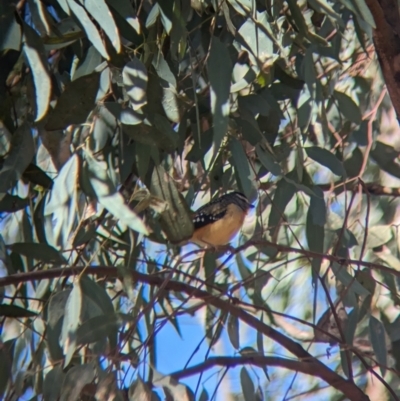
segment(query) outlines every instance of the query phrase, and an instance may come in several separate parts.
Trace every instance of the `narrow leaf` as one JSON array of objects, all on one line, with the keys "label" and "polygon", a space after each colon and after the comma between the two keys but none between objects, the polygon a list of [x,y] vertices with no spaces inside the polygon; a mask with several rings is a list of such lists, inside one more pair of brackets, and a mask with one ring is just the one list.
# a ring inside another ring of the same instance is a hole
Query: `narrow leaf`
[{"label": "narrow leaf", "polygon": [[32,317],[37,315],[37,313],[28,310],[23,308],[16,305],[4,304],[0,304],[0,316],[15,318],[28,317]]},{"label": "narrow leaf", "polygon": [[66,259],[54,248],[50,246],[45,244],[33,243],[15,243],[8,246],[12,251],[25,256],[42,261],[48,263],[52,263],[63,264],[67,263]]},{"label": "narrow leaf", "polygon": [[67,373],[62,384],[60,401],[75,401],[79,399],[81,392],[85,385],[90,383],[94,380],[95,376],[95,372],[93,366],[90,364],[81,365],[73,366]]},{"label": "narrow leaf", "polygon": [[77,345],[77,330],[80,323],[81,312],[82,306],[82,294],[79,281],[75,282],[72,290],[68,298],[67,302],[65,306],[64,318],[63,322],[61,335],[60,344],[63,348],[65,356],[64,367],[68,366],[71,360]]},{"label": "narrow leaf", "polygon": [[127,63],[123,69],[122,73],[123,81],[125,87],[132,107],[135,110],[139,109],[147,103],[147,94],[146,94],[148,78],[147,74],[147,70],[144,65],[138,58],[134,57],[132,60]]},{"label": "narrow leaf", "polygon": [[57,102],[56,106],[50,113],[45,128],[50,131],[63,129],[72,124],[80,124],[85,122],[88,115],[92,110],[95,104],[96,97],[99,87],[100,74],[96,72],[91,74],[83,76],[66,85],[64,92],[62,93]]},{"label": "narrow leaf", "polygon": [[88,38],[96,48],[99,52],[105,59],[109,59],[107,52],[99,32],[94,24],[83,7],[73,0],[67,0],[67,3],[70,9],[78,20],[85,31]]},{"label": "narrow leaf", "polygon": [[354,101],[353,99],[346,94],[338,91],[334,91],[334,97],[338,100],[340,112],[349,120],[357,124],[360,124],[362,120],[361,112],[358,105]]},{"label": "narrow leaf", "polygon": [[318,163],[328,168],[335,174],[339,176],[345,176],[346,172],[342,164],[336,156],[327,150],[319,147],[306,147],[304,148],[308,156]]},{"label": "narrow leaf", "polygon": [[89,13],[97,22],[104,31],[110,40],[116,51],[118,54],[121,50],[121,44],[118,29],[110,11],[104,0],[85,0],[84,5],[86,9]]},{"label": "narrow leaf", "polygon": [[[214,157],[216,156],[227,130],[228,124],[228,118],[230,110],[229,103],[230,86],[231,82],[232,64],[229,52],[225,44],[220,41],[217,37],[213,37],[211,47],[210,54],[207,61],[208,72],[210,83],[211,94],[210,98],[211,104],[211,110],[213,118],[213,127],[214,135],[213,139],[214,149]],[[221,60],[225,60],[222,64]]]},{"label": "narrow leaf", "polygon": [[23,50],[30,67],[33,78],[35,88],[36,108],[35,120],[37,121],[42,119],[48,110],[51,94],[51,81],[48,69],[47,60],[44,49],[43,44],[35,30],[28,25],[24,23],[23,46]]},{"label": "narrow leaf", "polygon": [[246,368],[244,367],[243,366],[240,372],[240,380],[243,393],[245,401],[253,401],[254,399],[255,389],[254,384]]},{"label": "narrow leaf", "polygon": [[90,183],[99,203],[118,219],[122,219],[127,226],[133,230],[147,235],[149,232],[144,223],[134,211],[125,204],[123,196],[117,191],[111,179],[108,174],[108,169],[106,165],[97,161],[88,151],[85,151],[87,164],[85,170],[88,176]]},{"label": "narrow leaf", "polygon": [[2,198],[8,189],[14,185],[16,181],[20,179],[22,175],[30,163],[35,153],[35,150],[31,130],[26,122],[16,130],[12,136],[11,145],[11,149],[6,158],[0,171],[0,199]]},{"label": "narrow leaf", "polygon": [[385,329],[381,321],[380,321],[373,316],[370,316],[369,323],[369,334],[373,349],[376,355],[376,358],[380,366],[382,377],[384,377],[386,372],[387,362],[387,357],[386,336]]},{"label": "narrow leaf", "polygon": [[239,349],[240,347],[239,332],[239,322],[237,317],[231,314],[230,314],[228,319],[228,323],[227,330],[229,338],[232,344],[235,349]]}]

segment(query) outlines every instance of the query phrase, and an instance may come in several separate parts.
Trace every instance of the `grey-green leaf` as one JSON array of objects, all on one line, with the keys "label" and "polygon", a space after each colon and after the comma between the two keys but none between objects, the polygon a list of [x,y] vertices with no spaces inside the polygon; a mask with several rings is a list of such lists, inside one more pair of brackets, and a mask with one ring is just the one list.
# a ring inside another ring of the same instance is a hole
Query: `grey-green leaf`
[{"label": "grey-green leaf", "polygon": [[95,104],[96,97],[99,87],[100,73],[96,72],[83,76],[66,85],[64,92],[62,93],[57,102],[56,106],[50,113],[45,128],[50,131],[63,129],[72,124],[80,124],[85,122],[88,115],[92,110]]},{"label": "grey-green leaf", "polygon": [[267,150],[264,150],[260,144],[256,145],[256,149],[257,155],[260,161],[268,171],[270,171],[273,175],[278,176],[282,174],[282,170],[280,166],[274,159],[273,155]]},{"label": "grey-green leaf", "polygon": [[15,318],[30,317],[36,316],[38,314],[36,313],[31,311],[23,308],[16,305],[6,304],[0,304],[0,316]]},{"label": "grey-green leaf", "polygon": [[12,136],[11,145],[11,149],[6,158],[0,171],[0,200],[9,188],[14,185],[16,181],[20,179],[25,170],[30,163],[35,153],[35,149],[32,136],[32,132],[27,123],[24,123],[16,130]]},{"label": "grey-green leaf", "polygon": [[308,156],[318,163],[328,168],[335,174],[342,177],[346,176],[346,172],[342,164],[336,156],[327,150],[316,146],[311,147],[306,147],[304,148]]},{"label": "grey-green leaf", "polygon": [[46,244],[32,243],[15,243],[9,246],[12,251],[25,256],[48,263],[61,264],[67,263],[66,259],[54,248]]},{"label": "grey-green leaf", "polygon": [[[228,125],[228,118],[230,110],[229,101],[232,68],[232,64],[227,46],[214,36],[212,39],[211,50],[207,62],[208,72],[210,83],[210,90],[211,94],[210,98],[211,102],[211,110],[213,118],[213,125],[214,135],[213,139],[214,147],[214,156],[216,156],[222,141],[222,140],[226,133]],[[223,64],[220,60],[224,60]]]},{"label": "grey-green leaf", "polygon": [[121,50],[121,44],[118,29],[110,11],[104,0],[85,0],[84,5],[86,9],[90,14],[97,22],[104,31],[110,40],[116,51],[118,54]]},{"label": "grey-green leaf", "polygon": [[74,401],[78,400],[82,390],[85,385],[90,383],[94,380],[95,376],[95,372],[93,366],[90,364],[84,364],[82,365],[73,366],[67,373],[62,384],[60,401]]},{"label": "grey-green leaf", "polygon": [[79,281],[76,281],[66,303],[60,341],[60,345],[63,346],[63,350],[65,355],[64,367],[68,366],[71,360],[77,345],[77,330],[80,323],[81,312],[82,306],[82,293]]},{"label": "grey-green leaf", "polygon": [[362,118],[361,111],[353,99],[346,94],[338,91],[334,91],[334,97],[338,100],[340,112],[349,120],[357,124],[361,124]]},{"label": "grey-green leaf", "polygon": [[149,232],[143,221],[140,218],[124,201],[123,197],[116,189],[107,171],[107,166],[99,162],[87,151],[85,151],[87,164],[86,169],[91,186],[99,202],[112,214],[117,218],[122,220],[127,226],[133,230],[147,235]]},{"label": "grey-green leaf", "polygon": [[64,376],[61,366],[57,365],[46,374],[43,385],[43,397],[44,401],[58,401],[60,394],[61,386],[63,382]]},{"label": "grey-green leaf", "polygon": [[37,121],[42,119],[47,112],[50,103],[51,93],[51,80],[48,68],[47,59],[43,44],[35,30],[28,25],[24,23],[23,46],[23,50],[30,67],[33,78],[35,89],[36,109],[35,120]]},{"label": "grey-green leaf", "polygon": [[254,384],[246,368],[244,367],[243,366],[240,372],[240,380],[243,393],[245,401],[253,401],[254,399],[255,389]]},{"label": "grey-green leaf", "polygon": [[373,349],[376,355],[376,358],[380,366],[382,376],[383,378],[386,372],[387,361],[387,357],[386,336],[385,329],[381,321],[380,321],[371,315],[369,321],[369,334]]},{"label": "grey-green leaf", "polygon": [[239,322],[237,317],[231,314],[230,313],[228,320],[227,330],[229,338],[232,344],[235,349],[239,349],[240,347],[239,332]]},{"label": "grey-green leaf", "polygon": [[148,78],[146,66],[137,58],[135,57],[125,65],[122,72],[123,82],[127,92],[131,105],[134,110],[140,109],[144,105],[147,103],[147,94],[146,94]]},{"label": "grey-green leaf", "polygon": [[88,38],[96,48],[102,56],[106,59],[110,58],[109,57],[99,32],[89,16],[86,11],[85,8],[73,0],[67,0],[68,5],[70,9],[78,20],[85,31]]}]

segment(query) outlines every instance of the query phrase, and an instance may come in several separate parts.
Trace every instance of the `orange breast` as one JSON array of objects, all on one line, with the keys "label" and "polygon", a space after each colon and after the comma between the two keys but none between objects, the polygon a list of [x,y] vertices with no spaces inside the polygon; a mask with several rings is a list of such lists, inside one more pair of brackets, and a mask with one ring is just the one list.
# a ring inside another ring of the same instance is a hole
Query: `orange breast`
[{"label": "orange breast", "polygon": [[241,208],[234,204],[229,204],[225,216],[219,220],[201,228],[195,231],[192,237],[191,241],[196,243],[201,246],[220,246],[228,244],[238,232],[241,228],[243,224],[245,216],[246,215]]}]

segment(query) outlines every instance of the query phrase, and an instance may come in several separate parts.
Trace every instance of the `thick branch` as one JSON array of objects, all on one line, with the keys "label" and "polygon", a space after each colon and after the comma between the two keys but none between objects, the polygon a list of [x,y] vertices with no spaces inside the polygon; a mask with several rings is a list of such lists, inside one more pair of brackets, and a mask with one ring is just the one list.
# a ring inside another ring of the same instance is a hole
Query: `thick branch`
[{"label": "thick branch", "polygon": [[391,0],[365,0],[374,18],[376,28],[373,32],[373,38],[378,58],[386,84],[391,99],[398,118],[400,118],[400,46],[399,13],[397,1]]},{"label": "thick branch", "polygon": [[[221,310],[228,312],[247,324],[254,329],[275,341],[281,345],[298,358],[300,359],[302,366],[302,371],[312,374],[320,378],[342,393],[349,399],[353,401],[366,401],[370,399],[352,382],[345,379],[330,369],[306,351],[301,345],[282,334],[270,326],[260,321],[255,317],[246,312],[229,301],[216,296],[187,284],[171,280],[166,282],[158,275],[148,275],[133,271],[131,273],[133,279],[150,285],[159,286],[163,286],[165,290],[175,291],[185,293],[191,297],[205,300],[209,304]],[[118,277],[118,270],[113,267],[108,267],[100,266],[98,267],[77,268],[71,269],[67,268],[46,270],[28,273],[22,273],[6,277],[0,279],[0,287],[10,284],[14,284],[33,280],[55,278],[76,275],[82,273],[113,277]]]},{"label": "thick branch", "polygon": [[230,368],[247,364],[260,367],[272,366],[281,367],[290,370],[310,375],[323,379],[319,374],[319,372],[315,372],[312,367],[308,362],[304,362],[278,357],[268,357],[260,355],[248,355],[250,356],[230,357],[225,357],[221,356],[217,357],[211,357],[199,364],[170,374],[170,376],[178,380],[201,373],[214,367],[219,366],[226,368]]},{"label": "thick branch", "polygon": [[[361,189],[362,193],[367,193],[370,195],[400,197],[400,188],[394,187],[383,186],[379,184],[371,183],[366,183],[362,186],[358,185],[358,183],[354,181],[351,181],[347,183],[341,183],[323,184],[315,185],[325,192],[331,191],[338,195],[345,191],[357,191]],[[261,183],[260,188],[264,190],[268,190],[276,185],[276,183]]]}]

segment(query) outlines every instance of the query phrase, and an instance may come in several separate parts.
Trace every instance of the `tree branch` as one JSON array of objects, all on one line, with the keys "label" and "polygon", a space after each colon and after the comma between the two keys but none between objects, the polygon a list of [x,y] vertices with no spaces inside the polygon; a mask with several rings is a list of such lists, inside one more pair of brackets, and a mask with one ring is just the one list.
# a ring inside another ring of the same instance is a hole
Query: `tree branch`
[{"label": "tree branch", "polygon": [[220,356],[208,358],[203,362],[188,368],[168,374],[175,379],[178,380],[201,373],[214,367],[219,366],[226,368],[233,368],[237,366],[245,365],[247,364],[260,367],[271,366],[281,367],[290,370],[322,378],[319,374],[319,372],[315,372],[312,367],[308,362],[297,361],[279,357],[268,357],[260,355],[250,355],[248,356],[232,357]]},{"label": "tree branch", "polygon": [[392,0],[365,0],[374,18],[376,29],[373,30],[373,40],[386,85],[398,119],[400,118],[400,47],[399,10],[396,2]]},{"label": "tree branch", "polygon": [[[219,296],[215,296],[206,291],[201,290],[188,284],[171,280],[166,283],[161,275],[147,275],[134,271],[130,271],[133,279],[150,285],[159,286],[163,286],[167,290],[185,293],[191,297],[202,299],[209,304],[221,310],[223,310],[231,314],[247,324],[254,329],[278,343],[301,360],[301,371],[317,376],[345,395],[350,401],[367,401],[370,399],[354,383],[345,379],[330,369],[306,351],[301,345],[282,334],[270,326],[262,322],[228,300],[223,299]],[[0,279],[0,287],[7,285],[36,280],[64,277],[75,275],[82,273],[88,275],[93,274],[98,276],[119,277],[119,271],[113,267],[99,266],[95,267],[90,267],[59,268],[47,270],[25,273],[21,273],[6,277]],[[291,365],[294,371],[295,366]]]}]

